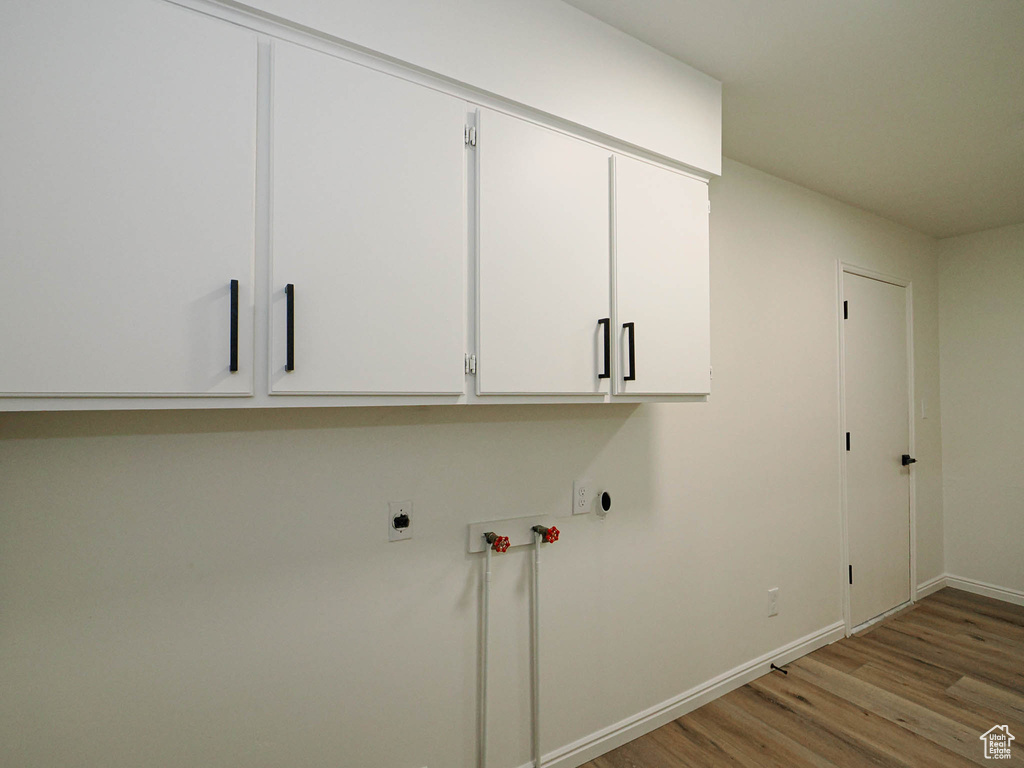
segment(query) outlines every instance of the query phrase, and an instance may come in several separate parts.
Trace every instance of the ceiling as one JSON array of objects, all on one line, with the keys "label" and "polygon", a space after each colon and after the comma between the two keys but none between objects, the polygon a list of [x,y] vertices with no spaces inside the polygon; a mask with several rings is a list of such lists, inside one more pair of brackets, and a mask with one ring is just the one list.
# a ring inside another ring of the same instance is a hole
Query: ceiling
[{"label": "ceiling", "polygon": [[723,152],[726,156],[934,236],[945,237],[1024,222],[1024,0],[566,0],[573,5],[723,82]]}]

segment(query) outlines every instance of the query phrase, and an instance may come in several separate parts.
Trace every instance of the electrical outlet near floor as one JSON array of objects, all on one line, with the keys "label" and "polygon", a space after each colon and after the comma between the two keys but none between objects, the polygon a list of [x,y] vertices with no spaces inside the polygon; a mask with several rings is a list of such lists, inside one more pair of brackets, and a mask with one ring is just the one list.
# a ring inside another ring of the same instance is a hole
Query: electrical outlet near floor
[{"label": "electrical outlet near floor", "polygon": [[398,541],[411,539],[413,534],[413,503],[410,499],[405,501],[388,503],[388,541]]},{"label": "electrical outlet near floor", "polygon": [[770,617],[778,614],[778,596],[779,588],[777,587],[768,590],[769,595],[768,616]]}]

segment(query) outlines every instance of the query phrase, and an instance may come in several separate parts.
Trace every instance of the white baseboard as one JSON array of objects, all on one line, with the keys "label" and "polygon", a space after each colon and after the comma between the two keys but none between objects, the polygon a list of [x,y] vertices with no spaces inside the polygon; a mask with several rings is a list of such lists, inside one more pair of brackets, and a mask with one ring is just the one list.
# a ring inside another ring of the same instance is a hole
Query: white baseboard
[{"label": "white baseboard", "polygon": [[1024,592],[962,577],[946,574],[946,586],[999,600],[1024,607]]},{"label": "white baseboard", "polygon": [[940,574],[940,575],[918,585],[916,597],[917,600],[921,599],[948,586],[947,582],[948,574]]},{"label": "white baseboard", "polygon": [[[839,621],[728,671],[677,696],[544,755],[542,759],[543,768],[574,768],[653,730],[769,672],[771,663],[783,665],[844,637],[845,633],[844,623]],[[520,768],[530,768],[530,763]]]}]

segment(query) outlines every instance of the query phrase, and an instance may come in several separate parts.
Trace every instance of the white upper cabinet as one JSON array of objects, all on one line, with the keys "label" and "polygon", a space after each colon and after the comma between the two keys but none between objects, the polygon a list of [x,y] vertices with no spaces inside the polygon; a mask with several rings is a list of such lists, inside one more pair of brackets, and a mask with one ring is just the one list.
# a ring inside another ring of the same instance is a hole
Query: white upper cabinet
[{"label": "white upper cabinet", "polygon": [[[491,92],[484,81],[460,83],[428,71],[429,61],[399,62],[267,17],[253,17],[221,3],[202,3],[202,12],[168,0],[0,0],[0,404],[0,411],[103,408],[259,407],[430,403],[655,401],[704,396],[710,391],[708,186],[706,180],[652,160],[660,145],[634,146],[554,118],[542,103],[525,104]],[[682,110],[690,117],[714,118],[713,100],[697,99]],[[611,89],[599,110],[620,110],[630,100]]]},{"label": "white upper cabinet", "polygon": [[478,394],[594,395],[609,392],[608,380],[601,377],[610,363],[604,355],[605,319],[610,317],[609,190],[609,151],[561,133],[493,111],[480,110],[477,148],[478,170]]},{"label": "white upper cabinet", "polygon": [[[150,395],[247,394],[252,388],[252,343],[257,45],[254,33],[170,4],[148,0],[61,1],[5,0],[0,6],[0,283],[0,395]],[[232,341],[237,351],[238,372],[233,372]]]},{"label": "white upper cabinet", "polygon": [[458,394],[464,391],[466,226],[465,103],[449,95],[318,52],[278,41],[273,51],[271,237],[272,248],[270,386],[272,393],[349,394]]},{"label": "white upper cabinet", "polygon": [[710,393],[710,326],[708,185],[704,181],[630,158],[614,157],[614,259],[618,354],[615,393],[627,395],[704,395]]}]

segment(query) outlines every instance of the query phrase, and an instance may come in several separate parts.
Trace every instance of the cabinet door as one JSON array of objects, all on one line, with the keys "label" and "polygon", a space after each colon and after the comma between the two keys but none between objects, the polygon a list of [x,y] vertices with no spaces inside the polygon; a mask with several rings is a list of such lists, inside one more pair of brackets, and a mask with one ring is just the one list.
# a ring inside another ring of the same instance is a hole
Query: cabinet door
[{"label": "cabinet door", "polygon": [[482,109],[478,133],[479,191],[478,314],[478,393],[483,394],[596,394],[609,391],[607,381],[599,377],[608,363],[604,357],[604,327],[598,322],[610,315],[609,174],[608,153],[590,144],[528,122]]},{"label": "cabinet door", "polygon": [[[254,34],[167,3],[113,0],[100,3],[5,0],[0,6],[0,256],[0,329],[0,394],[44,395],[243,394],[251,392],[257,48]],[[231,373],[232,282],[238,280],[238,372]]]},{"label": "cabinet door", "polygon": [[[465,102],[434,90],[308,49],[276,42],[273,57],[272,309],[271,392],[278,393],[460,394],[464,391],[466,234],[465,227]],[[292,285],[292,333],[288,334],[288,285]],[[293,370],[287,371],[289,334],[293,340]]]},{"label": "cabinet door", "polygon": [[[614,158],[615,215],[615,283],[619,366],[615,377],[617,394],[649,395],[708,394],[710,390],[710,330],[708,185],[703,181],[626,157]],[[629,367],[631,344],[633,367]]]}]

